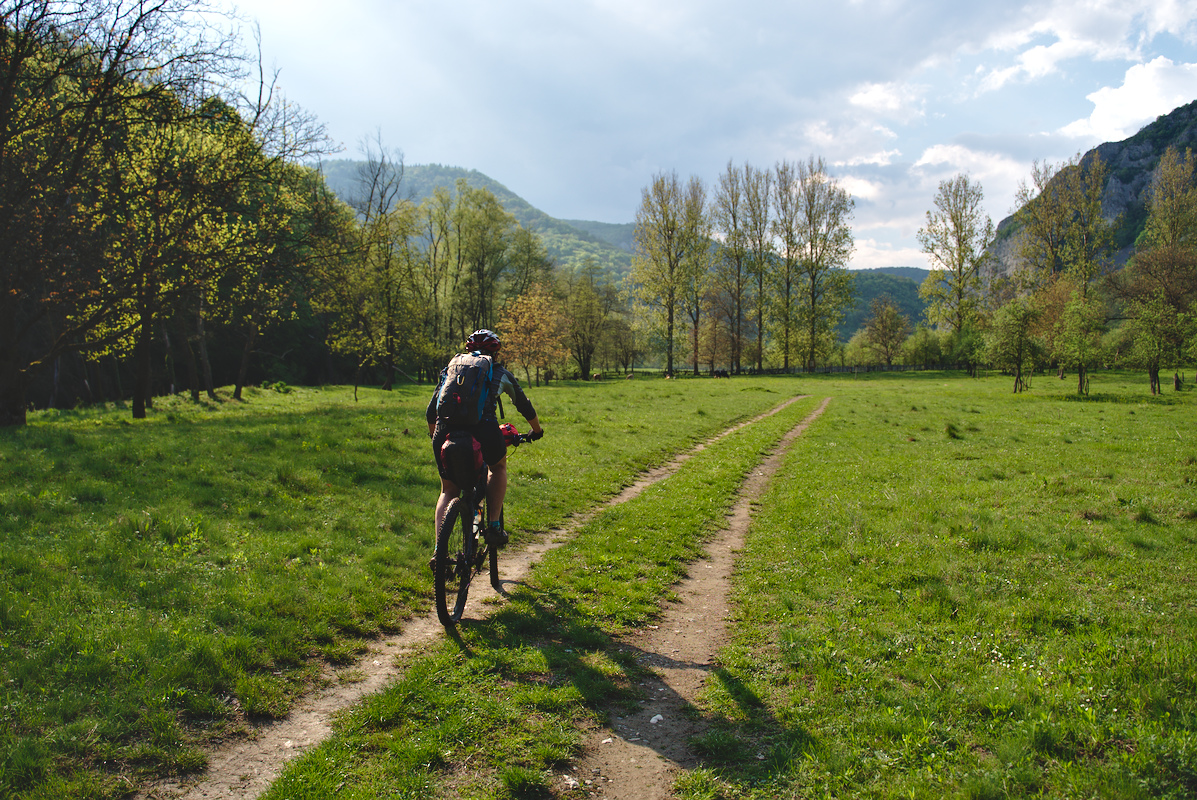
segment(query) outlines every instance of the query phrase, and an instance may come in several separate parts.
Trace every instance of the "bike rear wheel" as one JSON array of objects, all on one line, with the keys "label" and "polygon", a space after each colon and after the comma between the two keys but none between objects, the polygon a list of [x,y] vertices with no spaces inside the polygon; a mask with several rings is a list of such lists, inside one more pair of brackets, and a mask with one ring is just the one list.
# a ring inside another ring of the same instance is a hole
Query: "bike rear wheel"
[{"label": "bike rear wheel", "polygon": [[434,577],[435,598],[438,617],[444,627],[452,627],[460,620],[465,606],[472,572],[471,553],[467,553],[467,545],[472,542],[474,535],[472,528],[472,510],[466,509],[460,498],[454,498],[449,505],[436,537]]},{"label": "bike rear wheel", "polygon": [[[498,569],[498,548],[492,545],[487,546],[489,557],[489,571],[490,583],[496,592],[502,593],[502,582],[499,576]],[[502,510],[500,513],[500,527],[505,529]]]}]

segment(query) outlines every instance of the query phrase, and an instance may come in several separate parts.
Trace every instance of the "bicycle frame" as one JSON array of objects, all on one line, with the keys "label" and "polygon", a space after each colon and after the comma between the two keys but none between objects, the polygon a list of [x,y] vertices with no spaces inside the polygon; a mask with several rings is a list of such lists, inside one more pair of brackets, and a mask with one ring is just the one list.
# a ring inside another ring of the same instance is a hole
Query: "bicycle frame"
[{"label": "bicycle frame", "polygon": [[[459,487],[459,495],[450,501],[437,533],[433,570],[438,617],[446,628],[454,626],[460,619],[465,606],[470,582],[475,574],[481,571],[484,563],[489,562],[490,581],[495,590],[501,592],[501,582],[498,572],[498,548],[485,541],[480,535],[487,523],[487,486],[489,471],[478,455],[472,484]],[[469,457],[472,453],[464,453],[465,438],[459,438],[455,444],[459,449],[452,453],[454,458]],[[512,447],[531,440],[529,434],[520,434],[510,441]],[[467,472],[458,461],[455,472],[460,475]],[[503,512],[500,510],[500,526],[503,526]],[[459,541],[456,534],[459,527],[461,532]]]}]

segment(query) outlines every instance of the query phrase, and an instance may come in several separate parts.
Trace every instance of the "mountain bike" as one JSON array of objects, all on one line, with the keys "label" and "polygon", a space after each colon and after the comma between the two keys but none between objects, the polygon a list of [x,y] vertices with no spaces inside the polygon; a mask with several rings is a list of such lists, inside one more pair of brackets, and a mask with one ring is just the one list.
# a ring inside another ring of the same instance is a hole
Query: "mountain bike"
[{"label": "mountain bike", "polygon": [[[491,584],[497,592],[502,590],[498,570],[498,547],[488,543],[482,534],[487,523],[486,503],[488,471],[476,439],[465,430],[450,434],[442,454],[447,467],[458,480],[453,480],[460,490],[459,495],[451,500],[437,532],[433,566],[436,608],[439,619],[446,628],[451,628],[461,619],[472,578],[488,564]],[[539,438],[534,434],[519,434],[512,425],[501,425],[509,448]],[[500,527],[504,527],[503,514],[500,510]]]}]

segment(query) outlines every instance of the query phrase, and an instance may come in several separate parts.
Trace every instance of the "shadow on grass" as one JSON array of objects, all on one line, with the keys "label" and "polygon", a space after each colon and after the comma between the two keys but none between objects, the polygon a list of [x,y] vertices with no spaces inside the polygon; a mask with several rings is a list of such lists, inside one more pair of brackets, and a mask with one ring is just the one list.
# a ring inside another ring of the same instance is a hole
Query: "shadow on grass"
[{"label": "shadow on grass", "polygon": [[[506,581],[508,603],[486,619],[464,621],[450,636],[467,662],[484,662],[483,671],[495,673],[510,695],[535,697],[539,687],[568,687],[584,711],[574,708],[575,725],[586,718],[597,719],[624,737],[687,769],[701,768],[739,780],[763,781],[788,771],[794,761],[805,757],[819,746],[810,733],[799,725],[784,723],[770,712],[765,701],[731,671],[705,663],[681,660],[614,639],[597,618],[563,592],[518,581]],[[700,711],[655,676],[654,670],[689,670],[704,673],[708,689],[716,681],[735,706],[725,714]],[[646,723],[658,706],[681,709],[686,722],[665,728]],[[543,767],[564,766],[568,759],[550,760]],[[536,708],[525,708],[512,719],[536,712]],[[568,756],[578,756],[581,745],[575,745]],[[508,738],[521,738],[517,731]]]}]

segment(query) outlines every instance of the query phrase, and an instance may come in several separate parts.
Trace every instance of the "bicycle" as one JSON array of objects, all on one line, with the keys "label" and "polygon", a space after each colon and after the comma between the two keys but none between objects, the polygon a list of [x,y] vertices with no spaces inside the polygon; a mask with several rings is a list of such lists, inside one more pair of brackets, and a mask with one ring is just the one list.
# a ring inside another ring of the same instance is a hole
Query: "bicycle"
[{"label": "bicycle", "polygon": [[[433,568],[437,614],[443,626],[450,629],[460,620],[465,607],[471,579],[488,563],[491,584],[497,592],[502,590],[498,570],[498,547],[479,537],[488,519],[486,512],[486,490],[488,471],[476,439],[467,431],[458,431],[450,434],[442,454],[447,466],[455,477],[464,479],[453,481],[459,488],[459,495],[451,500],[437,532]],[[540,437],[533,434],[519,434],[511,424],[501,426],[508,445],[513,448]],[[503,527],[503,512],[500,510],[500,527]]]}]

